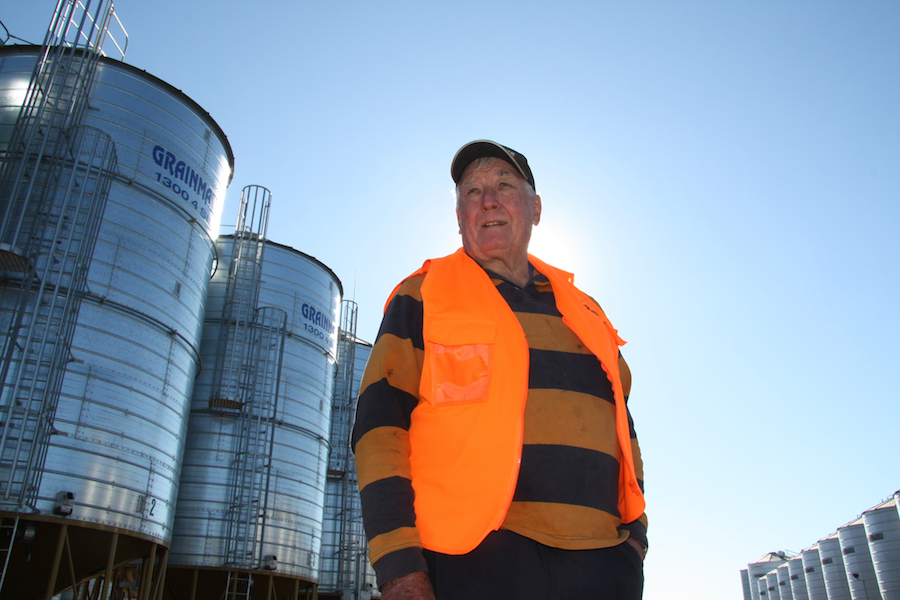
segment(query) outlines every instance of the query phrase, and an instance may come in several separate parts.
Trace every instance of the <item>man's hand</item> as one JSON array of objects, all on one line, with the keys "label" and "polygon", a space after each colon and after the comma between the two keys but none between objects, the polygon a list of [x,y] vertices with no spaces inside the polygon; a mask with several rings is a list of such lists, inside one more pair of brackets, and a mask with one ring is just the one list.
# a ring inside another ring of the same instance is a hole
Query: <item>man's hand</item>
[{"label": "man's hand", "polygon": [[428,575],[423,572],[415,572],[390,581],[381,586],[382,600],[435,600],[435,596]]}]

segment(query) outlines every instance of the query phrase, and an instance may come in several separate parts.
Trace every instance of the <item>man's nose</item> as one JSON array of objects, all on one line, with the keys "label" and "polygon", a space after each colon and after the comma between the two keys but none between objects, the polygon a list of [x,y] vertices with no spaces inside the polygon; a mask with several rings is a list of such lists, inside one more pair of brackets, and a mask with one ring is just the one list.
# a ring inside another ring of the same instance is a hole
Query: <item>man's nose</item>
[{"label": "man's nose", "polygon": [[498,205],[497,198],[497,194],[495,190],[490,187],[483,192],[482,197],[482,209],[485,210],[492,208],[496,208]]}]

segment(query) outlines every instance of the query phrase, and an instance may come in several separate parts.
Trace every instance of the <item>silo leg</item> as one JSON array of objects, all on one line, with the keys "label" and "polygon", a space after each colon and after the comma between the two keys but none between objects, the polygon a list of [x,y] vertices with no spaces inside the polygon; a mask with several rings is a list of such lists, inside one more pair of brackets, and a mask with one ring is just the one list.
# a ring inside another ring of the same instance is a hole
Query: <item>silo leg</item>
[{"label": "silo leg", "polygon": [[152,578],[154,569],[154,565],[156,557],[157,545],[152,542],[149,557],[144,561],[145,566],[142,572],[140,586],[139,600],[149,600],[150,592],[152,585]]},{"label": "silo leg", "polygon": [[118,533],[113,533],[112,535],[106,568],[101,591],[100,598],[105,599],[109,597],[108,592],[112,582],[118,538]]},{"label": "silo leg", "polygon": [[196,600],[196,593],[198,581],[198,569],[195,568],[193,571],[191,590],[189,600]]},{"label": "silo leg", "polygon": [[54,588],[55,586],[67,534],[67,524],[63,524],[60,529],[59,536],[53,562],[45,595],[45,600],[52,600]]},{"label": "silo leg", "polygon": [[157,592],[155,596],[156,600],[163,600],[164,587],[167,570],[168,549],[163,548],[163,552],[160,559],[160,571],[157,580],[156,588]]}]

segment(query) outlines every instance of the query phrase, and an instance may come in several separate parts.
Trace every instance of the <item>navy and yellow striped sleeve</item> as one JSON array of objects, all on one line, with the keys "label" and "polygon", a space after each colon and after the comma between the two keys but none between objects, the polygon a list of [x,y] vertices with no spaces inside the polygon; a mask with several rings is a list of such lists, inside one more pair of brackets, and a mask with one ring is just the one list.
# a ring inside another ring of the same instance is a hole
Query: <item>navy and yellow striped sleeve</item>
[{"label": "navy and yellow striped sleeve", "polygon": [[390,300],[362,380],[351,444],[355,456],[365,532],[368,540],[370,557],[379,585],[406,574],[427,570],[422,553],[422,544],[415,526],[414,498],[409,463],[409,430],[411,414],[419,400],[419,385],[424,357],[424,346],[422,330],[423,314],[421,287],[424,276],[418,275],[404,281]]},{"label": "navy and yellow striped sleeve", "polygon": [[[635,472],[640,488],[644,492],[644,482],[643,465],[640,448],[630,410],[628,410],[628,419],[630,436]],[[638,541],[646,548],[648,547],[647,529],[648,523],[646,512],[636,520],[630,523],[622,523],[618,529],[629,531],[629,537]],[[620,377],[626,402],[630,396],[632,379],[630,369],[620,352],[619,362]]]}]

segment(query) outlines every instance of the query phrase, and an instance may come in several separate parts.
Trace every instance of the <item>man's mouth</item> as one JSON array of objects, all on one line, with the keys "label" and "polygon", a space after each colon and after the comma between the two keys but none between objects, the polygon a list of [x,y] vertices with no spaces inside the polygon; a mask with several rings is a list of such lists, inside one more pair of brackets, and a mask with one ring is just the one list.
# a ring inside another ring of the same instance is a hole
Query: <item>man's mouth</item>
[{"label": "man's mouth", "polygon": [[493,222],[488,222],[482,225],[482,227],[502,226],[506,224],[506,222],[500,221],[491,221]]}]

